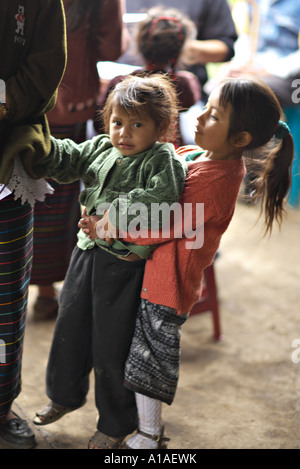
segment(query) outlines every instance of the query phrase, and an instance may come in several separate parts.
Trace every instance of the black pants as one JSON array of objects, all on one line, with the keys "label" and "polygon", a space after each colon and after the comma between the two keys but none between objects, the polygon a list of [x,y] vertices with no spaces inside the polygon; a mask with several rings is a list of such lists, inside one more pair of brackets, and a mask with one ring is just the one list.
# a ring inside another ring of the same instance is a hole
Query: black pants
[{"label": "black pants", "polygon": [[137,414],[134,393],[124,387],[124,368],[135,327],[136,315],[139,302],[145,263],[143,260],[134,262],[121,260],[97,247],[84,252],[76,247],[73,252],[61,295],[59,312],[47,369],[47,394],[54,402],[67,406],[76,407],[84,403],[89,387],[89,373],[94,367],[95,379],[95,392],[96,406],[99,412],[98,430],[111,436],[118,436],[130,434],[137,427]]}]

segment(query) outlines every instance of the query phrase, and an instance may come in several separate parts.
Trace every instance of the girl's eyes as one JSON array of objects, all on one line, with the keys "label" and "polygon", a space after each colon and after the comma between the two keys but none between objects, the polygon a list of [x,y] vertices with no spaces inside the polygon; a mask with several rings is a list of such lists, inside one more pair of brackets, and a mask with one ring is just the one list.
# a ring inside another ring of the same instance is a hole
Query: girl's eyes
[{"label": "girl's eyes", "polygon": [[[209,118],[215,121],[219,120],[218,119],[216,115],[212,114],[212,112],[207,113],[209,114]],[[203,111],[205,114],[208,110],[209,112],[209,109],[206,105],[203,109]]]},{"label": "girl's eyes", "polygon": [[[143,125],[139,122],[137,122],[133,124],[133,127],[139,128]],[[120,121],[116,120],[113,123],[117,126],[122,126],[122,123]]]}]

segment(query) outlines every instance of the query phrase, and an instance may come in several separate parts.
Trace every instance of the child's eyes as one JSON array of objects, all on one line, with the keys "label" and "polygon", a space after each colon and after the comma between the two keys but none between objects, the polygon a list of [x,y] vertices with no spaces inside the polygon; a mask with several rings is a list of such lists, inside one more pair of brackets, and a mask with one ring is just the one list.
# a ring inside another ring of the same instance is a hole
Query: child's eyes
[{"label": "child's eyes", "polygon": [[[218,119],[216,115],[212,114],[212,112],[207,113],[209,114],[209,118],[210,118],[215,121],[219,120]],[[203,107],[203,111],[205,114],[208,110],[209,112],[209,108],[207,105]]]},{"label": "child's eyes", "polygon": [[[122,126],[122,122],[118,120],[114,120],[113,123],[115,125],[119,127]],[[143,126],[142,125],[140,122],[135,122],[134,124],[133,122],[133,127],[139,128]]]}]

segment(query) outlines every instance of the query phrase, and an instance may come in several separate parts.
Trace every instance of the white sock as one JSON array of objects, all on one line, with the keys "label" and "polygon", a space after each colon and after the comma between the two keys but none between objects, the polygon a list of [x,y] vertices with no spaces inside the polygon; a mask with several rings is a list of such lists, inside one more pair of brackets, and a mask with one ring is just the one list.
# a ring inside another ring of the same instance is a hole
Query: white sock
[{"label": "white sock", "polygon": [[[162,405],[161,401],[154,399],[138,393],[135,393],[136,402],[137,406],[139,422],[139,430],[146,433],[150,435],[160,435],[162,427]],[[158,446],[157,442],[140,434],[136,434],[125,443],[129,446],[134,449],[156,449]]]}]

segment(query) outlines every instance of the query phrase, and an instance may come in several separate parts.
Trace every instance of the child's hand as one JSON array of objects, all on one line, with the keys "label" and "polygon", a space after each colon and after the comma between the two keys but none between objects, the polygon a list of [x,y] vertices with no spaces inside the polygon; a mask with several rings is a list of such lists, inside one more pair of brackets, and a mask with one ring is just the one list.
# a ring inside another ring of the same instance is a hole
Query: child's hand
[{"label": "child's hand", "polygon": [[115,228],[111,226],[108,216],[107,211],[104,212],[104,216],[101,218],[96,215],[90,216],[86,214],[86,209],[85,207],[82,213],[82,217],[78,223],[78,227],[83,230],[83,231],[90,239],[94,240],[98,238],[107,240],[106,241],[109,245],[113,244],[114,239],[117,239],[118,234]]},{"label": "child's hand", "polygon": [[110,245],[113,243],[114,239],[118,239],[118,230],[110,223],[107,210],[106,212],[105,210],[103,217],[97,222],[95,226],[97,237],[101,239],[105,239],[108,244]]},{"label": "child's hand", "polygon": [[88,216],[86,215],[82,218],[81,218],[78,224],[78,227],[82,229],[85,234],[91,239],[95,239],[98,237],[96,231],[96,224],[100,219],[101,218],[95,215],[93,216]]}]

